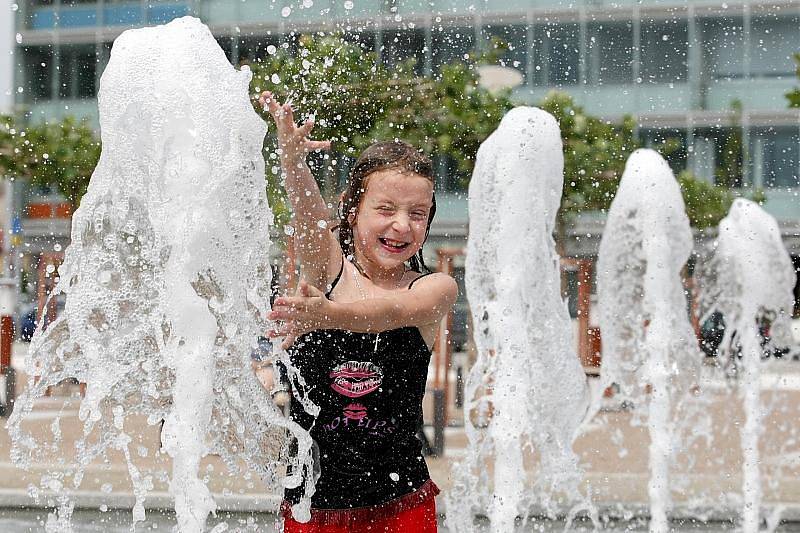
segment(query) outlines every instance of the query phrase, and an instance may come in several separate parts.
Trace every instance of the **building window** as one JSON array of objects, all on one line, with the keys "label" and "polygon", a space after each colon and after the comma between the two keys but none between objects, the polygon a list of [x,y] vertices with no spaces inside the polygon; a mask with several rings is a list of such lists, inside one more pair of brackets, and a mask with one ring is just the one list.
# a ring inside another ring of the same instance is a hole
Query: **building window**
[{"label": "building window", "polygon": [[753,163],[755,167],[754,172],[760,175],[763,186],[769,188],[795,188],[800,187],[800,133],[797,128],[771,128],[754,129],[751,138],[751,144],[753,148]]},{"label": "building window", "polygon": [[686,20],[669,20],[665,21],[654,21],[644,22],[641,27],[641,63],[640,74],[643,82],[652,83],[686,82],[688,73],[688,28]]},{"label": "building window", "polygon": [[796,65],[793,60],[793,54],[797,52],[800,38],[800,17],[779,17],[772,15],[763,17],[754,18],[751,27],[750,43],[751,53],[751,75],[757,77],[783,77],[794,78]]},{"label": "building window", "polygon": [[215,39],[229,61],[233,62],[233,56],[232,52],[233,48],[232,43],[232,38],[227,36],[216,36]]},{"label": "building window", "polygon": [[593,23],[588,26],[589,82],[599,84],[630,84],[633,80],[632,60],[633,38],[632,22],[603,22]]},{"label": "building window", "polygon": [[701,71],[703,77],[714,79],[737,79],[745,76],[744,63],[744,29],[742,17],[736,18],[720,18],[703,20],[700,24],[701,30],[703,67]]},{"label": "building window", "polygon": [[26,101],[33,103],[43,100],[50,100],[53,96],[53,77],[54,67],[52,63],[54,55],[52,46],[31,47],[22,48],[22,54],[26,79],[22,94],[26,95]]},{"label": "building window", "polygon": [[499,57],[499,64],[503,66],[516,69],[526,77],[528,52],[527,35],[527,26],[518,24],[516,25],[493,25],[485,26],[482,30],[482,37],[489,48],[490,53],[496,53]]},{"label": "building window", "polygon": [[438,72],[439,68],[443,65],[456,62],[464,62],[465,56],[474,50],[475,40],[474,29],[470,27],[449,27],[441,25],[432,28],[433,64],[434,72]]},{"label": "building window", "polygon": [[545,44],[545,49],[547,53],[547,84],[556,86],[577,84],[579,80],[580,42],[580,29],[578,24],[565,24],[563,25],[548,25],[543,28]]},{"label": "building window", "polygon": [[438,154],[433,156],[434,167],[436,171],[436,180],[435,180],[437,191],[446,192],[459,192],[465,190],[468,184],[470,178],[469,174],[459,170],[457,161],[452,157],[446,154]]},{"label": "building window", "polygon": [[685,131],[680,129],[665,128],[663,129],[639,129],[639,139],[643,146],[656,150],[665,158],[673,172],[677,175],[687,168],[687,140]]},{"label": "building window", "polygon": [[59,52],[59,97],[67,99],[90,98],[96,96],[97,55],[94,45],[80,45],[74,46],[62,45]]},{"label": "building window", "polygon": [[418,29],[384,29],[382,36],[382,41],[381,58],[384,64],[390,68],[396,68],[408,60],[411,59],[415,60],[414,69],[414,73],[418,76],[423,76],[425,67],[425,34],[424,30]]},{"label": "building window", "polygon": [[239,63],[244,64],[261,61],[269,55],[267,50],[270,45],[277,49],[280,44],[278,36],[268,35],[263,36],[257,36],[240,38],[238,43]]},{"label": "building window", "polygon": [[[345,32],[342,36],[344,40],[357,46],[365,54],[375,52],[376,39],[376,35],[374,31],[366,30],[360,31],[351,31]],[[419,58],[419,62],[422,62],[422,58]]]}]

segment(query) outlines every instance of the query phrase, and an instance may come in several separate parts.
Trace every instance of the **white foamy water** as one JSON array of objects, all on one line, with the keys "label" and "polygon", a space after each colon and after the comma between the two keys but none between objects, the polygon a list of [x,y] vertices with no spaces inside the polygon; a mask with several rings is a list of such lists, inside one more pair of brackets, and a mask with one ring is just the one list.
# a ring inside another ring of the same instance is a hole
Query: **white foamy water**
[{"label": "white foamy water", "polygon": [[759,530],[761,519],[762,484],[760,468],[759,437],[763,432],[763,420],[766,413],[761,397],[761,361],[762,350],[759,323],[765,320],[771,321],[771,333],[778,346],[788,345],[795,279],[795,273],[790,256],[783,244],[776,220],[753,202],[743,199],[736,199],[727,216],[721,221],[712,263],[716,278],[714,290],[716,301],[712,309],[722,312],[725,322],[725,333],[719,350],[721,358],[741,357],[741,364],[739,389],[745,412],[745,423],[741,430],[741,442],[743,454],[743,501],[742,530],[749,533]]},{"label": "white foamy water", "polygon": [[[261,475],[268,486],[275,486],[287,428],[300,442],[293,477],[282,480],[285,485],[298,485],[302,471],[311,467],[309,434],[282,417],[252,372],[249,354],[267,328],[271,277],[269,227],[273,218],[266,197],[262,146],[267,127],[252,108],[248,93],[251,72],[233,69],[206,26],[189,16],[163,26],[126,31],[116,40],[100,84],[99,105],[103,150],[87,191],[72,221],[71,245],[67,248],[55,293],[66,293],[66,310],[47,330],[35,332],[27,361],[27,372],[40,378],[18,399],[11,423],[14,462],[23,466],[58,449],[61,434],[53,423],[53,442],[38,442],[20,426],[47,387],[73,377],[88,385],[79,409],[85,432],[76,444],[77,456],[64,458],[72,467],[71,476],[49,480],[47,486],[64,494],[58,519],[51,520],[50,529],[70,530],[69,488],[80,486],[83,469],[112,449],[124,453],[137,502],[132,514],[137,521],[144,519],[143,501],[153,482],[136,467],[137,436],[125,432],[126,417],[144,413],[152,425],[164,419],[163,446],[173,459],[171,485],[180,531],[201,531],[215,505],[207,486],[198,476],[199,461],[210,452],[221,454],[233,474],[244,464]],[[308,497],[295,509],[297,517],[307,516]]]},{"label": "white foamy water", "polygon": [[[560,131],[554,117],[537,108],[518,107],[506,114],[497,130],[480,146],[469,190],[470,229],[466,261],[466,285],[473,318],[477,356],[466,382],[465,427],[469,442],[465,458],[453,467],[454,485],[447,497],[447,527],[454,532],[470,532],[475,511],[488,512],[493,532],[512,532],[515,516],[526,515],[534,502],[554,511],[556,494],[573,503],[582,500],[577,489],[581,474],[571,445],[588,406],[586,378],[572,346],[572,330],[567,308],[560,291],[560,266],[552,235],[563,186],[563,158]],[[529,446],[541,454],[534,473],[523,462],[523,450]],[[493,478],[489,480],[487,464],[494,464]]]},{"label": "white foamy water", "polygon": [[[646,414],[650,440],[649,458],[650,478],[648,489],[651,511],[650,531],[668,531],[667,513],[670,505],[669,464],[674,461],[678,443],[675,429],[681,402],[691,387],[697,383],[699,368],[702,359],[688,315],[681,272],[692,251],[693,239],[680,188],[669,166],[656,151],[640,148],[628,158],[619,188],[610,208],[598,254],[597,275],[600,326],[603,342],[600,395],[612,384],[618,385],[618,399],[630,402],[637,410],[636,424]],[[595,410],[603,398],[594,398]]]}]

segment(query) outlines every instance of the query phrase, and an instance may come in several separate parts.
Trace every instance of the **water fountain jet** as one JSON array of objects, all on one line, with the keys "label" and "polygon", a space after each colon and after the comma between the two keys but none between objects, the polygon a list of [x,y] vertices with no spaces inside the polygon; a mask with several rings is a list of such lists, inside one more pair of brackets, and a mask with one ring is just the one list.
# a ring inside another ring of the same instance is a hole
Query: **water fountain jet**
[{"label": "water fountain jet", "polygon": [[633,406],[637,410],[634,424],[646,413],[650,440],[649,458],[650,476],[648,487],[651,519],[650,531],[667,532],[670,501],[669,466],[676,452],[676,407],[696,383],[702,358],[686,311],[687,307],[681,272],[692,251],[693,239],[680,188],[665,160],[655,150],[641,149],[635,151],[628,160],[616,195],[611,205],[599,250],[597,266],[599,317],[603,346],[599,394],[594,400],[593,412],[599,410],[603,392],[609,387],[616,386],[616,400]]},{"label": "water fountain jet", "polygon": [[[553,236],[563,185],[563,157],[560,131],[554,117],[539,109],[520,107],[511,110],[479,149],[469,191],[470,231],[466,259],[466,284],[473,320],[477,359],[466,381],[465,428],[469,441],[466,459],[453,466],[454,486],[447,499],[447,526],[458,532],[472,531],[474,512],[487,509],[493,532],[511,532],[517,516],[528,516],[533,504],[541,505],[546,513],[556,514],[556,499],[579,505],[586,505],[578,489],[581,473],[571,446],[588,404],[586,377],[572,346],[572,325],[561,293],[560,266]],[[526,467],[525,454],[533,448],[541,456],[535,474]],[[489,483],[486,463],[494,464],[493,482]],[[485,417],[486,427],[475,421]]]},{"label": "water fountain jet", "polygon": [[[135,497],[134,521],[144,520],[144,500],[153,480],[138,469],[130,449],[135,436],[125,433],[126,417],[143,413],[154,426],[164,419],[164,447],[174,461],[170,490],[174,497],[180,532],[201,531],[216,504],[198,473],[199,461],[210,452],[219,453],[232,473],[241,470],[243,461],[268,484],[298,485],[302,472],[311,468],[311,439],[307,432],[281,415],[251,371],[250,353],[267,328],[271,280],[269,229],[272,217],[266,195],[263,148],[266,125],[255,112],[249,98],[250,69],[234,70],[207,27],[197,19],[186,17],[162,26],[125,31],[115,42],[100,83],[99,104],[103,151],[86,193],[73,217],[71,239],[53,296],[66,294],[66,310],[55,322],[34,335],[26,362],[29,375],[35,377],[18,401],[10,423],[14,462],[24,467],[51,448],[38,443],[20,426],[49,387],[71,378],[87,384],[79,413],[85,429],[76,444],[78,453],[68,471],[77,489],[85,467],[111,450],[119,450],[126,459]],[[287,429],[299,443],[292,476],[281,479],[279,469],[286,464],[282,450]],[[52,487],[62,492],[62,507],[54,528],[68,530],[71,506],[61,477]],[[305,499],[292,511],[299,520],[307,515],[314,484],[309,482]],[[56,449],[61,435],[54,424],[53,436]]]},{"label": "water fountain jet", "polygon": [[752,201],[740,198],[734,201],[727,216],[721,222],[711,267],[716,273],[716,281],[711,291],[716,297],[710,311],[719,311],[724,315],[725,329],[718,356],[736,361],[741,355],[740,371],[741,383],[739,390],[744,405],[745,423],[741,430],[741,443],[743,456],[742,489],[743,500],[742,529],[747,533],[758,532],[761,522],[762,483],[760,468],[759,436],[763,433],[763,420],[765,413],[761,398],[761,376],[762,356],[766,347],[762,346],[760,326],[765,319],[770,319],[773,332],[789,331],[788,321],[791,316],[794,298],[793,293],[796,280],[795,270],[790,257],[782,242],[780,230],[775,219]]}]

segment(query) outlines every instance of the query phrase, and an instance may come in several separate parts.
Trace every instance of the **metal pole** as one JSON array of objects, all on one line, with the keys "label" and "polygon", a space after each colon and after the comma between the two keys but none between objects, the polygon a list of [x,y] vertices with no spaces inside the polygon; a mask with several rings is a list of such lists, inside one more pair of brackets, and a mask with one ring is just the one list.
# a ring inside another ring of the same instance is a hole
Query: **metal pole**
[{"label": "metal pole", "polygon": [[15,398],[15,372],[11,364],[11,359],[14,334],[14,324],[12,315],[15,305],[16,280],[4,278],[0,282],[0,378],[2,382],[0,386],[0,401],[0,416],[7,417],[12,411]]}]

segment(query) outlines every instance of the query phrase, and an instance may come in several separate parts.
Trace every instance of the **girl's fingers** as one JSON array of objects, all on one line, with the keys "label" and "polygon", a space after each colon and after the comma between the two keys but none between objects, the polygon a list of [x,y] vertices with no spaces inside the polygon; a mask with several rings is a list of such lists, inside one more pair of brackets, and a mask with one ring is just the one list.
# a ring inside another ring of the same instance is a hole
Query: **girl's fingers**
[{"label": "girl's fingers", "polygon": [[265,91],[262,95],[260,101],[263,99],[265,106],[276,122],[277,124],[279,120],[279,113],[281,106],[276,99],[272,93]]},{"label": "girl's fingers", "polygon": [[297,134],[303,137],[307,137],[312,130],[315,124],[313,120],[308,120],[297,129]]},{"label": "girl's fingers", "polygon": [[306,140],[306,146],[310,151],[321,150],[329,150],[331,145],[331,141],[318,141]]},{"label": "girl's fingers", "polygon": [[279,309],[273,309],[268,315],[269,320],[290,320],[295,318],[294,314],[295,314],[294,310],[290,308],[283,308]]},{"label": "girl's fingers", "polygon": [[294,343],[295,339],[290,337],[286,337],[282,343],[281,346],[283,350],[286,350],[290,348]]},{"label": "girl's fingers", "polygon": [[291,126],[295,126],[295,123],[293,115],[293,110],[290,103],[284,103],[281,107],[282,115],[288,124],[289,123],[293,125]]}]

